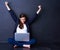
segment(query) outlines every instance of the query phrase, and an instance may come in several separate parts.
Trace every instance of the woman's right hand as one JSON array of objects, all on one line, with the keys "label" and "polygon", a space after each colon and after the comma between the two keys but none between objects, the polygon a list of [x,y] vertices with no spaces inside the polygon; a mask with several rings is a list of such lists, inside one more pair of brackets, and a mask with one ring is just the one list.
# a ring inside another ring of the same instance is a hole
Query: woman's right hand
[{"label": "woman's right hand", "polygon": [[11,9],[8,4],[10,4],[6,1],[5,0],[5,5],[9,11],[10,9],[11,11]]}]

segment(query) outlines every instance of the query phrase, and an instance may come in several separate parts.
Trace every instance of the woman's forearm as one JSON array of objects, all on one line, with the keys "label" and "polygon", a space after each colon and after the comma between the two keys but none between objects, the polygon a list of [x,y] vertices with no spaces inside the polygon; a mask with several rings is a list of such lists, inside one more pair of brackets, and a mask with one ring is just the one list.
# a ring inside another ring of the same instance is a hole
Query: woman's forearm
[{"label": "woman's forearm", "polygon": [[36,13],[39,14],[41,10],[40,8]]},{"label": "woman's forearm", "polygon": [[39,14],[41,10],[41,5],[38,6],[38,11],[35,13]]},{"label": "woman's forearm", "polygon": [[5,6],[8,8],[6,9],[10,11],[11,9],[9,5],[8,6],[8,2],[5,2]]}]

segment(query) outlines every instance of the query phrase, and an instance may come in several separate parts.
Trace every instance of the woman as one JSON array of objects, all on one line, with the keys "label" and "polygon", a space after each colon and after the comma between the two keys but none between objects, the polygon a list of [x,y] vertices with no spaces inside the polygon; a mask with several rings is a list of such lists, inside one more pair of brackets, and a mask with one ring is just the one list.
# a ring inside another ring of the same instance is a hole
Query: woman
[{"label": "woman", "polygon": [[[27,17],[26,14],[21,14],[19,17],[19,19],[15,14],[13,10],[12,10],[8,4],[8,2],[5,2],[5,7],[6,5],[7,9],[11,15],[16,24],[16,28],[14,32],[15,33],[19,33],[17,32],[22,33],[26,33],[24,32],[30,33],[29,26],[36,17],[37,17],[41,10],[41,5],[38,6],[38,11],[37,11],[35,15],[34,13],[35,16],[28,20],[27,21]],[[18,47],[16,46],[21,46],[30,48],[30,45],[35,43],[36,41],[33,39],[29,40],[31,41],[25,42],[21,42],[21,43],[17,41],[14,40],[14,38],[10,38],[9,37],[8,42],[14,45],[14,48]]]}]

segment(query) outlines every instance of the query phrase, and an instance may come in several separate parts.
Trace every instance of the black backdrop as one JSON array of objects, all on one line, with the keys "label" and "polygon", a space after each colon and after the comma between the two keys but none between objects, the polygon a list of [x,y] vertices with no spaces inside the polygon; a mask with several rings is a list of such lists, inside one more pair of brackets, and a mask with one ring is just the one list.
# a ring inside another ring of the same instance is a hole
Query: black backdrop
[{"label": "black backdrop", "polygon": [[4,4],[5,1],[8,1],[10,5],[15,12],[18,17],[19,15],[19,14],[23,12],[27,14],[29,18],[32,17],[33,17],[34,12],[38,11],[37,10],[37,7],[40,3],[42,6],[42,11],[39,16],[40,17],[36,17],[38,18],[33,22],[35,23],[32,23],[31,28],[32,32],[32,36],[37,39],[38,43],[42,43],[41,42],[45,43],[49,43],[60,42],[60,1],[58,0],[0,0],[0,42],[4,42],[4,43],[8,41],[6,40],[10,37],[13,37],[13,33],[15,25],[15,23],[11,17]]}]

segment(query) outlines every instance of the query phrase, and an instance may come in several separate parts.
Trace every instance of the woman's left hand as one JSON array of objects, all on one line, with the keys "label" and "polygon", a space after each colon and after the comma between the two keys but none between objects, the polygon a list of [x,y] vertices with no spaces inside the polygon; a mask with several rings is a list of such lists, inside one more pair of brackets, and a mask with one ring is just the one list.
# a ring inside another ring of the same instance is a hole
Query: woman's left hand
[{"label": "woman's left hand", "polygon": [[38,5],[38,8],[41,9],[41,5]]},{"label": "woman's left hand", "polygon": [[41,5],[38,5],[38,9],[37,14],[39,14],[41,10]]}]

